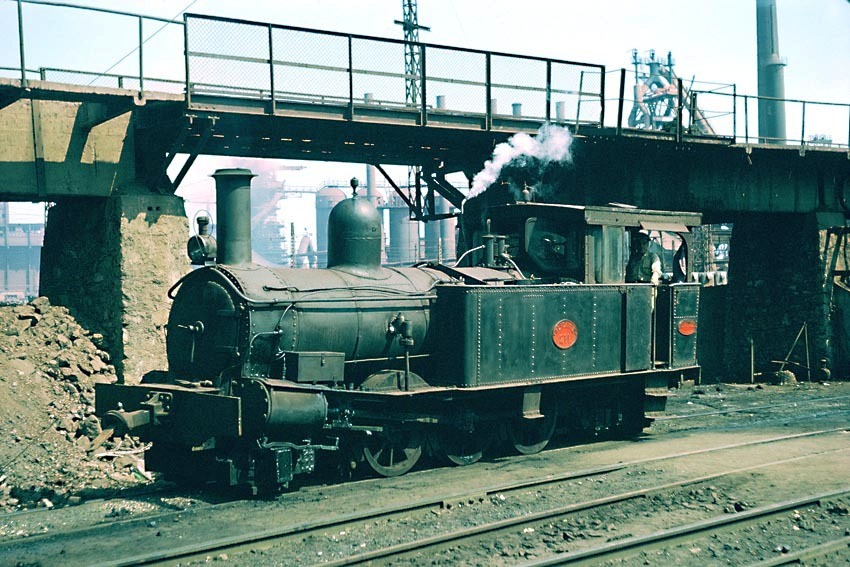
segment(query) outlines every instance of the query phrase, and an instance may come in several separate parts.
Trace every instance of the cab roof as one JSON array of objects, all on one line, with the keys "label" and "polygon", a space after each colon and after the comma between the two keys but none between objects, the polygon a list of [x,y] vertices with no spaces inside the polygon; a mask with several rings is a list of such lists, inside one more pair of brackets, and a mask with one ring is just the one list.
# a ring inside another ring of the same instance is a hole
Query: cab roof
[{"label": "cab roof", "polygon": [[548,217],[587,225],[637,227],[647,230],[658,230],[674,232],[688,232],[689,227],[700,226],[702,214],[690,212],[666,211],[634,208],[629,206],[587,206],[526,202],[518,202],[492,208],[490,212],[492,217],[515,218]]}]

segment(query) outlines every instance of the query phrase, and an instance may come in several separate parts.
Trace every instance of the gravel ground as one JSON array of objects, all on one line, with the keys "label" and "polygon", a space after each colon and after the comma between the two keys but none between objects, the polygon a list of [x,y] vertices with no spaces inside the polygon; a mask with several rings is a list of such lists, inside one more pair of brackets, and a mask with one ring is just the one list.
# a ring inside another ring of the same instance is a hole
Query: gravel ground
[{"label": "gravel ground", "polygon": [[[841,482],[834,473],[848,461],[848,452],[824,457],[753,469],[598,509],[572,514],[562,519],[531,523],[481,542],[445,548],[385,563],[395,565],[455,565],[512,565],[557,553],[575,551],[721,515],[733,514],[815,491],[824,491]],[[388,520],[362,523],[346,529],[306,538],[296,547],[277,547],[231,558],[230,564],[260,566],[323,563],[353,554],[400,543],[415,537],[421,539],[511,517],[527,515],[581,501],[592,500],[727,469],[732,462],[739,468],[811,454],[827,447],[846,444],[846,439],[813,439],[781,445],[782,455],[770,455],[776,447],[743,448],[723,453],[657,463],[529,491],[458,502]],[[819,513],[820,520],[806,532],[798,535],[790,525],[786,531],[750,533],[736,543],[735,536],[680,554],[667,552],[659,557],[677,557],[676,561],[653,560],[650,564],[704,565],[709,558],[721,557],[725,560],[737,557],[731,564],[740,564],[743,559],[770,558],[775,548],[782,546],[790,550],[841,535],[850,527],[850,518],[843,516],[844,504],[827,505],[827,511],[815,509],[799,512],[812,519]],[[645,556],[636,561],[623,564],[644,564]],[[563,452],[552,460],[564,459]]]},{"label": "gravel ground", "polygon": [[[215,501],[208,493],[139,495],[65,508],[7,517],[0,523],[0,532],[8,540],[95,524],[111,524],[120,520],[143,519],[134,536],[139,550],[161,545],[180,546],[205,534],[232,535],[239,529],[258,530],[313,521],[346,511],[355,512],[423,498],[447,487],[459,493],[475,490],[481,486],[664,455],[708,446],[715,447],[794,433],[847,425],[846,400],[839,399],[815,410],[805,403],[784,408],[779,423],[771,415],[768,427],[760,426],[758,411],[671,421],[660,434],[652,427],[639,439],[564,446],[531,456],[490,458],[469,467],[424,468],[395,479],[377,479],[324,486],[317,481],[270,501],[232,501],[215,508],[215,525],[210,524],[204,509]],[[262,550],[246,555],[214,556],[208,558],[234,565],[278,565],[319,563],[356,551],[370,550],[408,537],[431,535],[517,513],[534,512],[560,503],[585,500],[728,469],[731,462],[740,467],[847,447],[847,437],[834,433],[754,448],[746,447],[690,457],[685,460],[652,462],[611,473],[565,482],[560,486],[460,500],[392,519],[360,523],[301,541],[295,548]],[[559,523],[527,526],[532,530],[492,543],[431,554],[420,562],[487,564],[514,564],[547,554],[637,534],[653,527],[674,525],[705,515],[731,513],[802,494],[846,481],[847,453],[839,453],[819,462],[803,461],[794,468],[774,467],[743,472],[731,480],[719,479],[645,499],[596,517],[589,513]],[[767,406],[771,396],[786,400],[787,392],[776,387],[753,389],[723,387],[726,406]],[[804,401],[805,397],[850,395],[850,383],[830,386],[802,386],[790,397]],[[720,393],[704,394],[684,389],[671,402],[671,414],[690,408],[695,396],[719,397]],[[111,548],[116,546],[114,538],[132,529],[123,522],[108,540]],[[761,548],[777,538],[764,539],[745,549]],[[152,518],[151,514],[172,512],[167,518]],[[790,538],[774,545],[796,546]]]}]

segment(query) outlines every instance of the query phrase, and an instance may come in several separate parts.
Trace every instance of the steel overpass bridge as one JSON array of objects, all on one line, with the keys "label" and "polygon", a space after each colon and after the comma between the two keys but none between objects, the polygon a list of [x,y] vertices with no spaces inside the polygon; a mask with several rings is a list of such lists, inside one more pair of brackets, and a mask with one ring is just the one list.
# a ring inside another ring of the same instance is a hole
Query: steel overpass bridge
[{"label": "steel overpass bridge", "polygon": [[[458,206],[464,194],[444,181],[445,174],[461,171],[472,177],[490,156],[495,145],[519,132],[534,133],[545,123],[563,125],[574,133],[574,167],[568,199],[576,203],[630,202],[644,207],[690,209],[720,216],[727,212],[843,212],[849,167],[850,106],[800,101],[786,103],[799,110],[799,128],[790,127],[794,140],[760,140],[753,129],[757,97],[738,95],[733,85],[679,86],[678,94],[656,110],[665,121],[663,130],[623,128],[636,103],[629,73],[601,65],[417,43],[422,63],[420,76],[410,78],[403,73],[404,41],[188,14],[182,22],[162,21],[182,29],[182,44],[175,45],[174,56],[182,58],[183,80],[165,80],[145,75],[141,16],[140,23],[138,74],[115,75],[51,68],[26,69],[24,47],[27,27],[20,20],[21,64],[6,66],[0,83],[0,199],[47,201],[66,196],[107,196],[123,185],[140,185],[160,194],[175,191],[198,155],[236,156],[420,166],[425,173],[422,187],[404,195],[417,217],[428,217],[428,193],[439,192]],[[827,114],[848,133],[826,144],[806,132],[806,113],[810,116]],[[422,97],[415,105],[405,101],[405,81],[417,80]],[[177,154],[190,156],[173,180],[165,174]],[[711,121],[710,135],[700,124]]]}]

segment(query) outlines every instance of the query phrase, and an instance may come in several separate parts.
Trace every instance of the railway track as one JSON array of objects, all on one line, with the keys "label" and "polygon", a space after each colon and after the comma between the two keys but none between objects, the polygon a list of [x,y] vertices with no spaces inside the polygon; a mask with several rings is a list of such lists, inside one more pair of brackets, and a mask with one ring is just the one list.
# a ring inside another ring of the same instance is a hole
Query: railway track
[{"label": "railway track", "polygon": [[782,403],[757,405],[753,406],[736,407],[711,411],[671,415],[666,415],[654,418],[657,423],[666,422],[705,417],[725,415],[736,413],[752,413],[791,407],[795,408],[799,406],[846,400],[850,400],[850,395],[844,395],[840,396],[818,397],[803,399],[797,399]]},{"label": "railway track", "polygon": [[[801,460],[797,457],[760,464],[749,467],[731,469],[710,475],[686,479],[660,486],[620,494],[543,511],[535,514],[488,523],[422,540],[414,541],[334,561],[320,563],[328,567],[339,567],[389,559],[416,562],[410,554],[420,555],[451,546],[464,545],[474,545],[480,537],[492,539],[506,533],[529,526],[561,519],[567,516],[665,492],[673,489],[714,480],[724,477]],[[538,561],[528,562],[523,565],[536,567],[567,564],[588,565],[597,565],[601,562],[631,556],[658,546],[675,544],[705,532],[779,516],[798,507],[820,502],[825,499],[850,496],[850,486],[840,490],[763,507],[731,515],[726,514],[644,536],[634,537],[581,551],[560,554]],[[835,451],[850,452],[850,447]],[[816,453],[803,458],[819,457]]]},{"label": "railway track", "polygon": [[[315,535],[331,531],[345,531],[348,526],[365,522],[387,521],[417,511],[436,509],[457,503],[481,502],[490,498],[598,476],[668,460],[685,459],[696,456],[814,438],[840,432],[842,427],[811,432],[769,437],[740,443],[732,443],[624,462],[510,483],[502,483],[465,492],[443,491],[433,497],[402,505],[367,509],[362,512],[342,515],[329,519],[234,534],[232,525],[216,528],[211,526],[217,511],[213,505],[201,510],[142,518],[125,522],[120,526],[106,528],[102,526],[34,537],[25,542],[13,541],[0,544],[0,564],[24,563],[41,556],[43,565],[52,564],[44,557],[62,557],[61,564],[95,564],[94,556],[105,565],[182,564],[193,561],[205,561],[208,557],[224,553],[231,555],[260,547],[265,548],[291,541],[303,541]],[[161,526],[171,527],[178,521],[183,522],[193,515],[193,525],[183,524],[194,533],[229,533],[226,537],[193,537],[191,544],[168,537],[150,537],[151,528]],[[629,498],[640,498],[661,488],[655,487],[643,490],[644,496],[634,492]],[[130,555],[115,552],[125,547],[144,551]],[[145,544],[121,544],[128,537],[134,540],[141,536]],[[685,483],[697,483],[699,479],[688,479]],[[85,549],[73,542],[85,542]]]},{"label": "railway track", "polygon": [[[843,396],[815,397],[781,403],[729,408],[713,411],[671,415],[667,415],[655,418],[656,423],[663,423],[740,413],[754,413],[785,408],[796,408],[802,406],[850,399],[850,395]],[[186,491],[182,488],[175,488],[169,485],[155,484],[151,486],[131,488],[121,492],[114,500],[119,508],[121,502],[130,501],[135,502],[150,501],[152,511],[159,507],[155,501],[186,496]],[[0,527],[11,520],[27,517],[45,517],[56,514],[58,509],[40,508],[33,508],[0,514]],[[213,504],[217,502],[232,500],[219,494],[205,493],[194,499],[194,505]],[[105,498],[89,499],[74,507],[78,516],[86,508],[100,508],[111,500]],[[835,411],[844,412],[848,411],[840,408]],[[807,415],[802,418],[809,418],[814,416]],[[824,415],[821,411],[817,416]]]},{"label": "railway track", "polygon": [[[92,524],[102,523],[105,508],[117,510],[119,514],[132,514],[132,518],[114,518],[110,521],[134,521],[141,516],[155,516],[158,510],[164,508],[167,515],[179,507],[167,502],[171,500],[188,500],[194,508],[232,500],[235,496],[206,492],[187,494],[185,488],[157,483],[151,486],[128,489],[120,492],[114,499],[99,498],[85,501],[73,507],[73,511],[68,507],[26,509],[0,515],[0,541],[22,536],[29,537],[57,524],[61,524],[64,516],[74,516],[73,524],[78,525],[90,518]],[[692,429],[690,421],[701,418],[740,413],[751,413],[744,422],[750,427],[754,425],[753,418],[758,419],[760,412],[818,404],[823,405],[850,399],[850,395],[840,396],[817,396],[801,398],[797,397],[792,401],[776,404],[762,404],[727,408],[706,412],[696,412],[656,418],[656,423],[661,423],[670,433]],[[847,412],[842,408],[825,408],[816,415],[792,416],[791,420],[803,420],[822,416],[828,411]],[[687,423],[688,427],[674,427],[674,423]],[[726,422],[725,427],[731,427],[736,424]],[[61,518],[57,521],[52,520],[57,516]],[[783,420],[789,420],[788,416],[783,416]],[[567,451],[573,447],[567,444]],[[550,450],[558,450],[553,446]]]},{"label": "railway track", "polygon": [[[850,399],[850,395],[824,397],[820,396],[802,399],[796,398],[792,401],[782,403],[753,405],[721,409],[712,411],[667,415],[655,418],[655,423],[664,423],[741,413],[752,413],[757,414],[764,411],[841,401]],[[156,509],[156,499],[176,498],[187,495],[184,488],[174,488],[168,485],[155,484],[151,486],[131,488],[121,492],[114,500],[120,508],[121,502],[128,501],[138,502],[147,500],[152,503],[151,508]],[[28,517],[44,517],[55,514],[59,508],[33,508],[0,514],[0,527],[13,519]],[[85,501],[75,506],[78,516],[80,510],[87,508],[99,508],[110,499],[98,498]],[[220,502],[233,499],[214,494],[205,493],[195,500],[196,505],[199,501],[203,504]],[[801,417],[806,419],[823,415],[822,411],[817,416],[807,415]],[[841,408],[834,408],[838,412],[847,412],[848,410]]]},{"label": "railway track", "polygon": [[[579,551],[559,554],[539,560],[522,563],[522,567],[545,567],[557,565],[599,565],[599,562],[627,559],[663,546],[667,547],[689,542],[696,537],[703,537],[707,534],[716,534],[724,530],[737,529],[785,516],[796,509],[813,505],[820,505],[826,500],[840,498],[850,498],[850,486],[843,489],[786,501],[742,512],[732,515],[725,514],[642,536],[634,537]],[[757,563],[756,565],[784,565],[850,547],[850,537],[845,537],[795,553],[793,557],[787,556]]]}]

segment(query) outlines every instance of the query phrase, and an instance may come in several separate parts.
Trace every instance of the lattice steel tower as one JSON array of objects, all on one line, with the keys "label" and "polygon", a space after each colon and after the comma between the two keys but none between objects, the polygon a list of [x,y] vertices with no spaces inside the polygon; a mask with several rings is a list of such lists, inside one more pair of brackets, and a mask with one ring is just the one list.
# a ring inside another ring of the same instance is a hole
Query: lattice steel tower
[{"label": "lattice steel tower", "polygon": [[[419,25],[417,0],[402,0],[403,21],[395,20],[395,24],[401,25],[404,32],[405,48],[405,78],[406,104],[415,105],[420,102],[422,90],[421,81],[421,51],[418,45],[419,39],[419,30],[431,31],[429,27]],[[408,170],[408,192],[414,183],[419,171],[417,167],[410,166]]]},{"label": "lattice steel tower", "polygon": [[403,14],[403,21],[395,20],[395,24],[401,25],[404,31],[405,49],[406,102],[410,104],[417,104],[421,97],[421,53],[418,45],[419,39],[419,30],[431,31],[429,27],[418,25],[418,9],[416,0],[402,0]]}]

